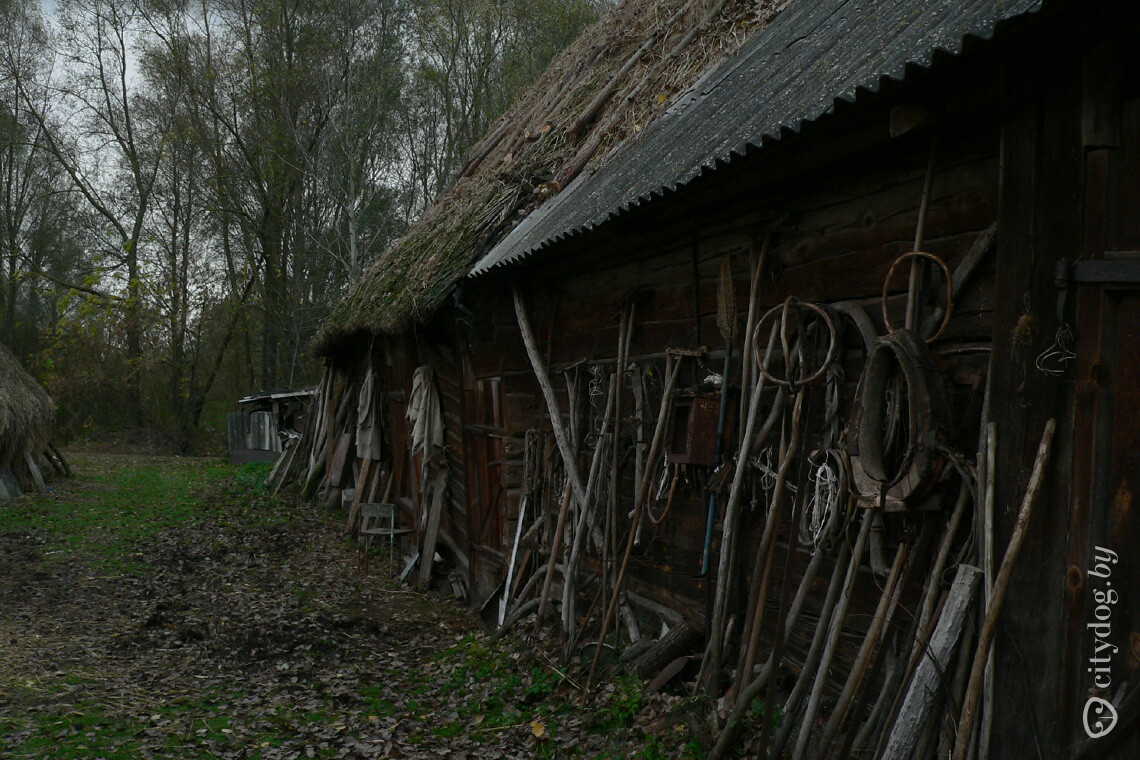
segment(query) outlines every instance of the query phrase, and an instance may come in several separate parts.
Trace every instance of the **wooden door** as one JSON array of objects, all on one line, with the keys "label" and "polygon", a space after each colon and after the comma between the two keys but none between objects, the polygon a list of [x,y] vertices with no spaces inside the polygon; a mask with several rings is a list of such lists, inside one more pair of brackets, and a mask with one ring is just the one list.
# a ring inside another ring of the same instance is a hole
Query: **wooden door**
[{"label": "wooden door", "polygon": [[1074,723],[1073,738],[1079,742],[1098,737],[1129,743],[1134,753],[1122,756],[1140,756],[1134,722],[1140,708],[1137,689],[1140,661],[1140,531],[1132,501],[1140,488],[1140,253],[1133,264],[1121,271],[1133,270],[1137,284],[1082,284],[1074,436],[1074,501],[1070,517],[1069,569],[1067,576],[1067,684]]},{"label": "wooden door", "polygon": [[1076,368],[1073,389],[1073,484],[1065,592],[1066,629],[1061,701],[1062,716],[1069,727],[1066,744],[1074,757],[1140,757],[1140,531],[1133,503],[1140,494],[1140,99],[1117,88],[1110,76],[1100,75],[1086,97],[1102,104],[1095,111],[1112,117],[1085,121],[1106,126],[1091,146],[1086,140],[1083,217],[1084,227],[1080,259],[1058,274],[1074,301]]}]

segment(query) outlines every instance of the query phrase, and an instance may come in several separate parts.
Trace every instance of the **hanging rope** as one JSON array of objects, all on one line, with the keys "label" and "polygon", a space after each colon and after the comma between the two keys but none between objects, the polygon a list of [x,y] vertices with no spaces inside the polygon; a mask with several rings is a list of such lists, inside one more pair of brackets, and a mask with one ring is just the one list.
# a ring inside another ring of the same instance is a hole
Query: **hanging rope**
[{"label": "hanging rope", "polygon": [[839,453],[833,449],[813,451],[808,460],[810,469],[808,477],[812,489],[810,501],[805,506],[799,527],[799,540],[802,545],[818,548],[823,541],[828,538],[828,525],[835,526],[831,518],[846,500],[847,482],[846,469]]},{"label": "hanging rope", "polygon": [[[777,478],[777,471],[774,461],[774,447],[769,446],[761,450],[750,462],[751,467],[759,476],[761,488],[765,496],[765,506],[770,505]],[[787,482],[784,487],[793,495],[798,491],[795,483]]]}]

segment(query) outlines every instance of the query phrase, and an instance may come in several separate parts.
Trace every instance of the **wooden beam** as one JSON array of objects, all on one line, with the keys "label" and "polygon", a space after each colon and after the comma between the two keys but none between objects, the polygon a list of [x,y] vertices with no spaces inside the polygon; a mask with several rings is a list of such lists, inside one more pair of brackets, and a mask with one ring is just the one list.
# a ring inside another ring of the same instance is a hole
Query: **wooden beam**
[{"label": "wooden beam", "polygon": [[982,571],[975,567],[963,564],[959,566],[957,573],[935,631],[920,663],[915,671],[902,706],[880,760],[907,760],[921,737],[938,696],[943,693],[943,676],[960,639],[963,628],[974,604]]}]

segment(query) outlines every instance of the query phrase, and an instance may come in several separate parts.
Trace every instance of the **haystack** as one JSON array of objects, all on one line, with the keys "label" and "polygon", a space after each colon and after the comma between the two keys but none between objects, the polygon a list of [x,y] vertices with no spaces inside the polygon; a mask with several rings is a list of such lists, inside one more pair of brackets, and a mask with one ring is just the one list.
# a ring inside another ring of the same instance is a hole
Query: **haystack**
[{"label": "haystack", "polygon": [[47,446],[54,419],[55,407],[51,399],[39,383],[22,367],[18,361],[4,345],[0,343],[0,472],[8,470],[24,485],[29,485],[32,480],[27,461],[29,453],[36,458]]}]

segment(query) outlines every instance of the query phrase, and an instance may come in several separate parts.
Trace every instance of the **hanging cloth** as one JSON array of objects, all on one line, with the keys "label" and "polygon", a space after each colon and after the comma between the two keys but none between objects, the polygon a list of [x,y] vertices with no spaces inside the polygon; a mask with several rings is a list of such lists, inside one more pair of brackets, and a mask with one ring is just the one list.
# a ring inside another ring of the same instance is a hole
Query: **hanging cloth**
[{"label": "hanging cloth", "polygon": [[413,375],[413,382],[407,412],[407,418],[411,424],[411,454],[423,453],[423,469],[426,474],[429,465],[436,459],[442,449],[444,441],[444,431],[439,396],[435,387],[433,370],[429,365],[425,365],[416,369]]},{"label": "hanging cloth", "polygon": [[376,380],[373,369],[370,365],[359,392],[357,411],[357,422],[356,449],[358,459],[381,460],[381,445],[380,414],[379,405],[376,390]]}]

